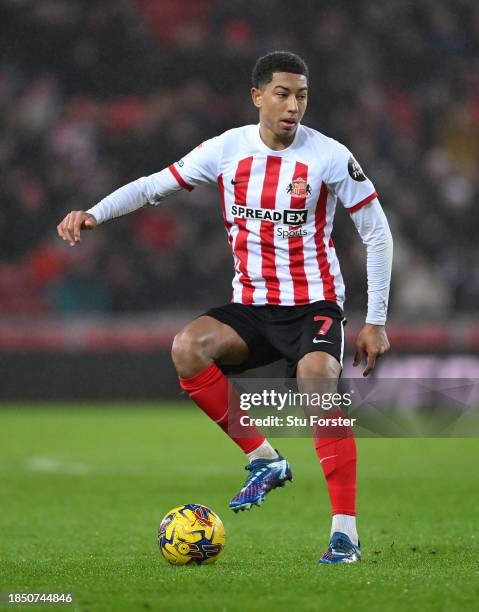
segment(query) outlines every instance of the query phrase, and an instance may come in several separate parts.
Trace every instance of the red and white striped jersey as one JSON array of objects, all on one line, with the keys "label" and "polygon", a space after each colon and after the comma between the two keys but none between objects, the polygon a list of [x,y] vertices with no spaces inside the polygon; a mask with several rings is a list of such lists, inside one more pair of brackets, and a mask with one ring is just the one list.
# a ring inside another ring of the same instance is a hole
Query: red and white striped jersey
[{"label": "red and white striped jersey", "polygon": [[350,152],[345,146],[313,129],[299,125],[293,143],[284,150],[276,151],[269,149],[260,138],[258,125],[247,125],[226,132],[205,142],[169,168],[181,186],[189,190],[202,183],[217,183],[220,191],[223,216],[234,261],[233,302],[255,305],[301,305],[321,300],[330,300],[342,307],[344,300],[344,284],[331,235],[337,199],[352,213],[377,197],[374,187]]}]

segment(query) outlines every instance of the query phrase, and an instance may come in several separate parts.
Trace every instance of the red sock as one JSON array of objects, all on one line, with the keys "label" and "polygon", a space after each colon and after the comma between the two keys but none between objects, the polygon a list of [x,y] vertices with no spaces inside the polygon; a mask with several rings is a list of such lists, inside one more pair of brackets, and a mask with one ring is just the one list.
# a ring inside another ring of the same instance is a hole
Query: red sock
[{"label": "red sock", "polygon": [[[239,423],[239,418],[243,412],[239,407],[239,397],[230,386],[228,380],[215,363],[211,363],[207,368],[190,378],[179,378],[181,387],[188,392],[190,397],[212,420],[216,422],[231,439],[246,453],[250,453],[263,443],[264,437],[255,426],[242,427]],[[229,434],[228,425],[234,433]]]},{"label": "red sock", "polygon": [[[317,454],[326,479],[332,507],[332,514],[341,514],[356,515],[356,469],[357,457],[356,444],[351,427],[337,428],[337,433],[342,437],[324,437],[325,428],[316,427],[314,431],[314,442]],[[346,415],[339,411],[329,415],[333,418]],[[334,428],[328,427],[326,433],[330,436]]]}]

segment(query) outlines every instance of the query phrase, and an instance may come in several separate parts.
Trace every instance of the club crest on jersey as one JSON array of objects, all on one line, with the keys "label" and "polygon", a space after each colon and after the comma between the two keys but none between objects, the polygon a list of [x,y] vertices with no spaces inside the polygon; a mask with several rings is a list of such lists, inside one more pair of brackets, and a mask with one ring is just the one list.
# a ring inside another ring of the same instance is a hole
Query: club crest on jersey
[{"label": "club crest on jersey", "polygon": [[295,179],[288,185],[287,189],[287,193],[290,194],[301,197],[311,194],[311,187],[302,177],[298,177],[300,178]]}]

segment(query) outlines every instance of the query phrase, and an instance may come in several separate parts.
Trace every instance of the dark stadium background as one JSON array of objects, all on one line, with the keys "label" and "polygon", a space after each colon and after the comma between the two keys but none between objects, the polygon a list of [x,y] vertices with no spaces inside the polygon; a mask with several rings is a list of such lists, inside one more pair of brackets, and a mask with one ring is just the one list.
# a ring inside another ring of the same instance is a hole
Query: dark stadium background
[{"label": "dark stadium background", "polygon": [[[393,351],[379,366],[383,376],[479,376],[477,307],[479,299],[478,187],[479,180],[479,5],[472,1],[321,1],[121,0],[4,0],[0,7],[0,165],[2,177],[0,195],[0,399],[171,398],[180,394],[168,353],[172,337],[183,324],[208,307],[229,301],[232,264],[215,189],[202,188],[173,196],[164,204],[115,221],[84,237],[81,246],[72,249],[56,237],[56,225],[70,209],[86,209],[123,183],[162,169],[207,138],[235,126],[258,121],[249,97],[250,71],[257,56],[272,49],[288,49],[303,55],[310,67],[311,97],[304,122],[347,144],[375,184],[395,237],[395,254],[389,329]],[[366,311],[365,252],[347,214],[338,206],[334,235],[347,287],[348,336],[351,343]]]}]

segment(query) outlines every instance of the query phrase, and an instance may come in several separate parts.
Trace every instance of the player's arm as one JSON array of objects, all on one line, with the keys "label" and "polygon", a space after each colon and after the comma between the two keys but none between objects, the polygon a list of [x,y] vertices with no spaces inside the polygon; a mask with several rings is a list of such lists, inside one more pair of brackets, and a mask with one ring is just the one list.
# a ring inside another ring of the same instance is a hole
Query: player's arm
[{"label": "player's arm", "polygon": [[216,181],[221,137],[216,137],[207,141],[192,151],[181,160],[159,172],[146,177],[140,178],[116,190],[87,211],[71,211],[57,226],[58,235],[72,246],[80,241],[81,231],[94,229],[98,225],[112,219],[125,215],[148,205],[156,206],[169,195],[181,189],[193,190],[196,185],[203,183],[210,183]]},{"label": "player's arm", "polygon": [[368,310],[365,323],[356,340],[356,351],[353,365],[358,366],[364,359],[368,363],[362,375],[367,376],[375,367],[376,360],[384,354],[390,347],[385,328],[391,276],[393,249],[393,240],[387,220],[379,201],[375,199],[350,214],[367,251]]},{"label": "player's arm", "polygon": [[335,141],[331,141],[331,157],[328,180],[328,186],[339,198],[350,214],[363,242],[367,248],[368,307],[366,323],[359,333],[356,343],[355,366],[359,365],[364,358],[368,362],[362,375],[366,376],[373,370],[377,358],[390,349],[385,329],[391,272],[393,244],[391,234],[386,217],[379,203],[374,185],[364,173],[361,167],[347,147]]},{"label": "player's arm", "polygon": [[176,180],[168,168],[150,176],[140,178],[119,188],[87,211],[71,211],[61,222],[57,227],[58,235],[72,246],[80,241],[81,231],[94,229],[97,225],[132,212],[147,205],[156,205],[166,196],[179,190],[181,186]]}]

